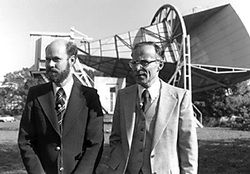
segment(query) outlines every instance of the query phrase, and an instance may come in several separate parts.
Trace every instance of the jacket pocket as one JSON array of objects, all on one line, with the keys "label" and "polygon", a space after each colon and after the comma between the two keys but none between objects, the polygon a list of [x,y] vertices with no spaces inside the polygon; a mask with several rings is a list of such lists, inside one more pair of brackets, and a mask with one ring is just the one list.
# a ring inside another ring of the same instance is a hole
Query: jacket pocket
[{"label": "jacket pocket", "polygon": [[121,162],[122,158],[120,153],[118,149],[120,148],[116,148],[112,150],[110,156],[109,160],[108,160],[107,164],[111,169],[116,170]]},{"label": "jacket pocket", "polygon": [[108,160],[107,164],[111,169],[116,170],[118,167],[121,161],[121,159],[112,157]]}]

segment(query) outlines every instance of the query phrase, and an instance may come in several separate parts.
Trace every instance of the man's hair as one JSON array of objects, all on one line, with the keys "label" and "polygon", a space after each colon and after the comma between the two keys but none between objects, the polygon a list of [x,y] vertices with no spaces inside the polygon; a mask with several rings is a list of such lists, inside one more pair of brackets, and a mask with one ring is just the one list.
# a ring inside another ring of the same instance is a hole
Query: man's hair
[{"label": "man's hair", "polygon": [[66,45],[66,53],[67,53],[70,58],[72,55],[77,56],[78,48],[77,47],[73,42],[69,41]]},{"label": "man's hair", "polygon": [[154,47],[156,54],[160,57],[161,61],[164,61],[164,50],[158,45],[154,42],[150,41],[146,41],[142,42],[136,43],[132,49],[132,54],[133,52],[133,51],[140,47],[147,45],[152,46]]}]

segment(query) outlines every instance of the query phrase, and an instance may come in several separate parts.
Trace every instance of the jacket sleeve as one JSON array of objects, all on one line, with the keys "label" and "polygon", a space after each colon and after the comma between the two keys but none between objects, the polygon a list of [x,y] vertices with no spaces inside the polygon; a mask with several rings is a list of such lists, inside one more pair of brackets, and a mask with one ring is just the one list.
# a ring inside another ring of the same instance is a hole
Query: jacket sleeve
[{"label": "jacket sleeve", "polygon": [[89,110],[87,127],[86,130],[85,140],[83,150],[83,154],[81,160],[80,160],[78,165],[73,173],[76,174],[86,174],[95,173],[96,168],[99,164],[103,150],[103,144],[104,140],[103,131],[103,116],[102,109],[98,94],[97,93],[95,89],[94,95],[92,95],[86,96],[87,101]]},{"label": "jacket sleeve", "polygon": [[179,152],[180,168],[180,173],[183,174],[197,174],[198,162],[198,145],[197,140],[196,125],[192,105],[190,92],[188,91],[184,94],[180,107],[179,127],[178,136],[178,148]]},{"label": "jacket sleeve", "polygon": [[120,117],[121,113],[120,108],[120,92],[118,92],[115,108],[113,116],[112,129],[111,134],[109,139],[110,149],[110,155],[108,163],[108,167],[109,166],[111,170],[121,170],[117,168],[119,167],[117,166],[121,166],[125,165],[120,163],[124,163],[123,159],[124,157],[123,150],[122,152],[121,134]]},{"label": "jacket sleeve", "polygon": [[42,166],[40,161],[33,149],[36,138],[34,129],[34,125],[32,123],[32,109],[33,105],[32,96],[32,88],[31,88],[28,93],[27,100],[24,111],[23,112],[22,117],[20,122],[18,140],[18,144],[23,162],[26,169],[29,174],[41,174],[45,173]]}]

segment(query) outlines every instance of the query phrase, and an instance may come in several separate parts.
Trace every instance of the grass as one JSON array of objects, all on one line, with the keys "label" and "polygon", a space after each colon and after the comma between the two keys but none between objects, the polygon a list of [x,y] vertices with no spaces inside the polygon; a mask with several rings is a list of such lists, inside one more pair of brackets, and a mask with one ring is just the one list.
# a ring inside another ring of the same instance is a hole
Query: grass
[{"label": "grass", "polygon": [[204,128],[202,129],[197,129],[199,142],[199,174],[250,174],[250,132],[232,130],[224,128]]},{"label": "grass", "polygon": [[[197,128],[198,137],[199,145],[199,174],[250,174],[250,132],[242,131],[231,130],[226,128]],[[0,123],[0,174],[26,174],[20,157],[19,152],[16,141],[18,130],[19,121],[11,123]],[[105,141],[107,144],[108,132],[110,131],[105,131]],[[110,126],[106,124],[105,129],[110,130]],[[107,152],[107,146],[105,146],[105,152]]]},{"label": "grass", "polygon": [[2,123],[1,121],[0,126],[0,174],[24,174],[26,173],[23,166],[17,145],[17,141],[18,129],[19,121],[17,121],[10,123],[11,122]]},{"label": "grass", "polygon": [[21,162],[21,160],[18,149],[16,144],[10,143],[11,144],[5,143],[1,144],[0,145],[0,157],[1,155],[0,162],[0,173],[3,174],[24,174],[26,173],[24,169],[23,165]]}]

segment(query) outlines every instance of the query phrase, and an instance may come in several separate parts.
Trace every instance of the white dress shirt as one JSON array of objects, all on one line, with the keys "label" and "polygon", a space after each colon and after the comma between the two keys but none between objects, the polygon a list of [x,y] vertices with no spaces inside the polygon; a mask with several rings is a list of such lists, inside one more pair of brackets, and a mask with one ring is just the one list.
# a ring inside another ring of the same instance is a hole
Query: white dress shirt
[{"label": "white dress shirt", "polygon": [[[154,83],[148,88],[147,89],[149,92],[151,100],[151,103],[156,99],[158,98],[160,91],[160,79],[159,79],[154,82],[156,83]],[[142,87],[144,86],[138,85],[138,93],[140,101],[140,105],[142,102],[142,97],[141,97],[144,90],[146,90],[146,88]]]},{"label": "white dress shirt", "polygon": [[[63,88],[64,91],[66,95],[65,104],[65,108],[67,108],[68,101],[71,93],[74,81],[73,78],[70,78],[68,82],[63,86],[60,87],[58,86],[54,83],[52,83],[53,85],[54,94],[56,94],[56,92],[60,89],[58,88]],[[56,101],[56,96],[55,99]]]}]

